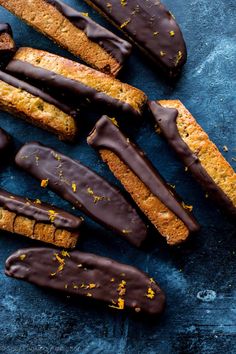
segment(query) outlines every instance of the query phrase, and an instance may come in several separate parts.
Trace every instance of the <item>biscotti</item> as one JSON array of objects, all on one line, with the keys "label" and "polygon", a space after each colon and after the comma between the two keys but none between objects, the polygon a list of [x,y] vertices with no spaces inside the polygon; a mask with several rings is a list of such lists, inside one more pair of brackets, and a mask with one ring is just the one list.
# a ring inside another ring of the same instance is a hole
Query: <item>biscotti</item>
[{"label": "biscotti", "polygon": [[93,254],[75,251],[71,252],[63,251],[59,252],[57,249],[47,248],[32,248],[19,250],[13,254],[6,260],[5,269],[5,274],[11,277],[27,281],[36,285],[62,292],[68,295],[72,295],[76,297],[85,297],[100,301],[106,304],[111,308],[119,310],[124,310],[128,309],[136,313],[156,316],[163,312],[165,305],[165,297],[164,293],[154,279],[147,274],[131,266],[119,263],[113,260]]},{"label": "biscotti", "polygon": [[116,125],[107,116],[103,116],[98,122],[88,138],[88,144],[98,150],[102,158],[108,165],[111,170],[120,181],[140,208],[150,220],[162,236],[166,238],[168,244],[174,245],[186,240],[190,233],[198,230],[198,225],[194,218],[176,198],[170,188],[141,150],[134,145],[128,138],[124,136]]},{"label": "biscotti", "polygon": [[24,119],[28,122],[32,124],[56,134],[61,140],[70,141],[74,141],[77,131],[76,112],[69,107],[55,99],[41,90],[4,72],[0,71],[0,109],[10,113],[16,116]]},{"label": "biscotti", "polygon": [[0,64],[1,66],[2,62],[5,62],[6,57],[7,57],[15,51],[15,42],[14,42],[12,30],[9,24],[5,23],[0,23]]},{"label": "biscotti", "polygon": [[69,248],[74,248],[77,242],[79,235],[79,229],[82,223],[82,219],[55,207],[41,202],[40,200],[32,201],[27,198],[23,198],[0,189],[0,229],[6,231],[22,235],[34,239],[53,244],[60,247]]},{"label": "biscotti", "polygon": [[41,181],[41,186],[50,188],[60,196],[70,202],[77,208],[81,210],[96,221],[118,233],[135,246],[140,246],[147,235],[147,230],[145,225],[135,210],[122,195],[119,190],[111,185],[104,179],[78,161],[72,159],[38,143],[30,143],[23,146],[17,154],[15,159],[18,166],[22,168],[27,172]]},{"label": "biscotti", "polygon": [[160,1],[152,0],[130,0],[126,1],[110,0],[84,0],[90,5],[109,20],[125,34],[146,54],[154,61],[163,72],[171,77],[175,76],[179,73],[187,58],[187,54],[185,42],[181,31],[173,16]]},{"label": "biscotti", "polygon": [[202,186],[206,193],[206,197],[210,197],[226,212],[235,218],[236,214],[236,174],[233,169],[220,152],[214,143],[210,140],[208,136],[191,114],[179,100],[163,100],[158,103],[153,101],[148,104],[156,123],[167,140],[185,165],[186,170],[189,170],[196,179]]},{"label": "biscotti", "polygon": [[124,63],[127,57],[131,54],[132,45],[96,23],[90,19],[87,13],[81,13],[59,0],[0,0],[0,4],[4,7],[36,29],[41,32],[85,62],[96,69],[112,75],[117,75]]},{"label": "biscotti", "polygon": [[31,48],[20,48],[17,52],[13,59],[7,66],[7,70],[17,75],[22,75],[52,89],[60,92],[63,94],[67,93],[75,97],[78,102],[80,98],[93,105],[96,104],[96,107],[101,106],[103,110],[116,111],[137,116],[140,116],[147,99],[146,95],[141,91],[110,76],[80,64],[67,59],[44,51]]}]

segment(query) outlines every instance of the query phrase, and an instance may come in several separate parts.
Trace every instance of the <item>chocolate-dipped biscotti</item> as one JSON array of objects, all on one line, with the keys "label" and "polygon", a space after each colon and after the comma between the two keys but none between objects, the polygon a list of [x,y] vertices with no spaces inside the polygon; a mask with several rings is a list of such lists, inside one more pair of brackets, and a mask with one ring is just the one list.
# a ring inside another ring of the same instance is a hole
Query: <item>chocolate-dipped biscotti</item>
[{"label": "chocolate-dipped biscotti", "polygon": [[0,128],[0,161],[1,163],[6,161],[9,157],[12,151],[13,151],[12,146],[13,148],[12,139],[11,137],[4,129]]},{"label": "chocolate-dipped biscotti", "polygon": [[12,53],[15,51],[15,42],[14,42],[12,30],[10,25],[6,23],[0,23],[0,66],[3,60],[3,63],[7,57]]},{"label": "chocolate-dipped biscotti", "polygon": [[0,109],[10,113],[16,116],[24,119],[28,122],[51,132],[57,135],[62,140],[69,141],[73,141],[77,133],[76,112],[66,105],[55,99],[53,97],[39,89],[4,72],[0,71]]},{"label": "chocolate-dipped biscotti", "polygon": [[107,116],[103,116],[98,122],[88,138],[88,144],[98,150],[104,162],[108,164],[109,168],[120,181],[140,208],[150,220],[162,236],[166,238],[168,244],[174,245],[186,240],[190,233],[198,230],[199,226],[193,217],[176,198],[173,192],[141,150],[132,143],[128,138],[124,136],[116,125]]},{"label": "chocolate-dipped biscotti", "polygon": [[145,225],[138,215],[135,209],[127,202],[118,189],[114,187],[101,177],[78,161],[72,159],[38,143],[30,143],[25,145],[21,148],[16,156],[16,161],[17,165],[41,181],[41,186],[50,188],[60,196],[70,202],[77,208],[81,210],[96,221],[113,230],[121,235],[131,243],[139,247],[147,235],[147,230]]},{"label": "chocolate-dipped biscotti", "polygon": [[92,254],[75,251],[69,253],[66,251],[59,252],[58,250],[49,248],[33,248],[19,250],[13,254],[6,260],[5,269],[5,275],[27,281],[34,284],[78,297],[86,297],[106,303],[111,308],[121,310],[128,309],[140,314],[144,314],[156,316],[163,312],[165,305],[165,295],[153,278],[151,278],[145,273],[131,266],[119,263],[113,260]]},{"label": "chocolate-dipped biscotti", "polygon": [[76,56],[80,57],[84,62],[98,70],[102,71],[109,74],[116,75],[122,67],[126,58],[130,55],[132,47],[128,42],[122,39],[90,19],[88,14],[79,12],[72,8],[62,1],[58,0],[0,0],[0,4],[8,10],[50,38],[58,44],[68,50]]},{"label": "chocolate-dipped biscotti", "polygon": [[77,242],[79,235],[79,229],[82,223],[82,219],[55,207],[42,202],[38,199],[34,201],[10,193],[1,189],[0,190],[0,229],[13,233],[19,234],[34,239],[53,244],[60,247],[67,248],[74,248]]},{"label": "chocolate-dipped biscotti", "polygon": [[164,100],[157,102],[153,101],[149,103],[149,107],[152,113],[153,117],[161,132],[180,158],[184,164],[186,169],[190,171],[195,178],[202,186],[206,192],[206,196],[211,197],[221,208],[235,219],[236,215],[236,174],[232,168],[222,155],[214,143],[210,140],[208,136],[191,114],[179,100]]},{"label": "chocolate-dipped biscotti", "polygon": [[187,58],[187,54],[186,47],[181,30],[176,22],[174,17],[159,0],[84,0],[109,20],[125,34],[146,54],[155,61],[155,62],[162,71],[171,77],[175,76],[179,73]]},{"label": "chocolate-dipped biscotti", "polygon": [[64,94],[66,93],[75,97],[76,101],[82,99],[94,104],[101,106],[103,110],[116,111],[137,116],[140,116],[147,99],[145,94],[140,90],[118,80],[110,76],[65,58],[44,51],[31,48],[20,48],[17,52],[13,59],[7,66],[7,70],[17,75],[27,77],[35,82],[45,86]]}]

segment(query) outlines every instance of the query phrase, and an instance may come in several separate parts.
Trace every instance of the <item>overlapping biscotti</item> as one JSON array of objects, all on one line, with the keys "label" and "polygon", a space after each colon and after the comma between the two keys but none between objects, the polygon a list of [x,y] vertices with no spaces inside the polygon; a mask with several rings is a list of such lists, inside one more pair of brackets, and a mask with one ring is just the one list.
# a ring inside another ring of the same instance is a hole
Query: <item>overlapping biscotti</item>
[{"label": "overlapping biscotti", "polygon": [[187,57],[187,52],[185,42],[181,31],[173,15],[160,1],[154,0],[84,0],[109,20],[125,34],[146,54],[155,61],[158,66],[163,72],[172,77],[177,75],[186,61]]},{"label": "overlapping biscotti", "polygon": [[8,10],[32,26],[75,55],[79,57],[85,62],[96,69],[112,75],[117,75],[124,63],[126,58],[130,55],[132,47],[129,43],[96,23],[89,17],[87,13],[82,13],[72,8],[62,1],[58,0],[0,0],[0,4]]},{"label": "overlapping biscotti", "polygon": [[10,113],[16,116],[24,119],[28,122],[56,134],[61,140],[70,141],[74,141],[77,131],[76,112],[69,107],[55,99],[41,90],[4,72],[0,71],[0,109]]},{"label": "overlapping biscotti", "polygon": [[128,309],[136,313],[156,316],[163,312],[165,305],[165,295],[155,280],[145,273],[131,266],[119,263],[113,260],[92,254],[75,251],[71,252],[63,251],[59,252],[57,249],[47,248],[33,248],[19,250],[13,254],[6,260],[5,269],[5,275],[27,281],[36,285],[51,289],[78,297],[86,297],[103,302],[113,309],[124,310]]},{"label": "overlapping biscotti", "polygon": [[14,52],[15,48],[15,44],[14,42],[12,30],[9,24],[5,23],[0,23],[0,62],[6,58],[6,54],[7,55]]},{"label": "overlapping biscotti", "polygon": [[79,229],[82,223],[82,219],[55,207],[41,202],[40,200],[32,201],[27,198],[23,198],[0,189],[0,229],[25,236],[34,239],[53,244],[60,247],[69,248],[74,248],[77,242],[79,235]]},{"label": "overlapping biscotti", "polygon": [[236,174],[233,169],[220,152],[216,146],[190,113],[179,100],[163,100],[158,102],[150,101],[149,106],[156,123],[160,129],[161,133],[164,135],[171,146],[176,152],[184,164],[186,169],[189,170],[196,179],[202,186],[206,192],[206,196],[210,197],[226,212],[235,218],[236,214]]},{"label": "overlapping biscotti", "polygon": [[94,172],[79,162],[57,152],[50,148],[38,143],[30,143],[24,145],[17,154],[15,160],[17,165],[41,181],[41,187],[49,187],[60,196],[70,202],[77,208],[81,210],[96,221],[116,232],[122,236],[135,246],[140,246],[147,236],[147,230],[146,226],[139,216],[136,211],[123,196],[120,191]]},{"label": "overlapping biscotti", "polygon": [[141,150],[132,143],[128,138],[124,136],[116,125],[107,116],[103,116],[97,123],[88,138],[88,144],[98,150],[102,158],[108,165],[111,170],[120,181],[140,208],[150,220],[162,236],[166,238],[168,244],[173,245],[177,244],[187,239],[190,233],[198,230],[198,225],[194,218],[176,198],[173,192]]},{"label": "overlapping biscotti", "polygon": [[20,48],[17,52],[13,59],[7,66],[7,70],[17,75],[22,75],[31,79],[58,92],[70,94],[76,98],[76,100],[82,99],[91,105],[102,106],[103,111],[109,111],[130,114],[140,116],[147,100],[146,95],[141,91],[108,75],[67,59],[44,51],[31,48]]}]

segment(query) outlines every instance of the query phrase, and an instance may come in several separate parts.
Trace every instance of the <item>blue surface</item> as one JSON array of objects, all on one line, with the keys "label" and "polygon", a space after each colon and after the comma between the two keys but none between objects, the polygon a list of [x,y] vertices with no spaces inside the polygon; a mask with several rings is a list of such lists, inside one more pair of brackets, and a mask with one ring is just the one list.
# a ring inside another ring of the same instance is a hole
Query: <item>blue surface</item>
[{"label": "blue surface", "polygon": [[[75,301],[25,283],[5,277],[3,273],[5,258],[20,247],[34,246],[35,242],[25,238],[1,232],[0,245],[0,354],[46,353],[83,354],[157,354],[199,354],[236,353],[236,239],[235,229],[205,197],[200,188],[184,170],[166,144],[154,131],[149,122],[134,122],[130,135],[146,152],[155,165],[170,183],[174,184],[187,203],[194,205],[194,212],[202,226],[201,232],[185,245],[177,248],[169,248],[157,234],[151,233],[149,245],[140,251],[86,218],[86,227],[78,248],[85,251],[95,252],[139,267],[158,280],[167,294],[167,308],[165,314],[155,323],[139,321],[124,313],[114,312],[101,305],[97,306],[91,302]],[[179,98],[187,106],[220,149],[228,161],[235,167],[235,162],[231,159],[236,156],[235,94],[236,90],[235,0],[178,0],[164,0],[180,23],[187,42],[189,57],[181,78],[174,87],[158,77],[154,67],[135,50],[120,78],[144,90],[151,99],[164,98]],[[85,163],[114,183],[119,184],[91,148],[86,145],[86,137],[96,119],[84,114],[81,118],[82,131],[77,144],[73,147],[60,142],[52,135],[29,125],[7,114],[0,113],[0,125],[13,135],[17,146],[32,140],[38,140]],[[33,198],[40,198],[71,211],[71,206],[48,190],[42,190],[37,181],[11,165],[0,172],[0,186],[10,191]],[[38,47],[73,58],[70,55],[5,11],[0,8],[0,22],[8,21],[12,25],[17,45]],[[108,24],[100,18],[81,0],[66,1],[110,28]],[[223,152],[224,144],[230,149],[227,153]]]}]

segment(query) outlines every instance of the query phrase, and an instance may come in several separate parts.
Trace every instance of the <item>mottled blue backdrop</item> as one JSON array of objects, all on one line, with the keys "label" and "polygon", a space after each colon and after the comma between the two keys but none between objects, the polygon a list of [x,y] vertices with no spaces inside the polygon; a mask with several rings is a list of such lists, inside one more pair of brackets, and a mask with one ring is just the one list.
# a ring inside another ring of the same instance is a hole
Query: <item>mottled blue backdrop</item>
[{"label": "mottled blue backdrop", "polygon": [[[74,354],[170,354],[201,354],[236,353],[236,239],[235,229],[205,197],[200,188],[184,170],[166,144],[154,131],[150,122],[135,122],[129,125],[130,136],[138,142],[168,181],[174,184],[187,203],[194,205],[194,212],[202,226],[201,232],[186,245],[176,248],[169,248],[159,236],[152,231],[149,244],[142,250],[135,249],[123,240],[86,218],[86,226],[78,248],[84,251],[94,252],[139,267],[158,280],[167,294],[167,308],[165,314],[155,323],[138,320],[125,313],[113,312],[104,306],[78,300],[74,301],[26,283],[7,278],[3,272],[5,259],[14,251],[21,247],[35,246],[35,242],[25,238],[1,232],[0,243],[0,354],[51,353]],[[176,85],[169,84],[159,78],[154,67],[136,49],[121,75],[121,79],[144,90],[151,99],[178,98],[187,106],[216,143],[226,158],[235,167],[236,148],[235,101],[236,83],[235,71],[236,65],[235,28],[236,0],[165,0],[166,4],[175,15],[183,30],[187,43],[189,57],[181,78]],[[0,125],[13,135],[17,147],[28,141],[37,140],[82,161],[112,182],[119,184],[93,151],[86,143],[86,136],[97,119],[85,113],[80,117],[81,132],[77,145],[71,146],[60,142],[52,135],[29,125],[5,113],[0,113]],[[37,181],[11,165],[0,171],[0,186],[10,191],[33,198],[39,198],[70,210],[71,206],[48,190],[42,190]],[[71,57],[68,53],[64,51],[1,8],[0,13],[0,22],[8,22],[12,25],[17,46],[33,46]],[[68,3],[89,14],[101,23],[112,28],[80,0],[67,0]],[[223,152],[223,145],[228,147],[229,152]]]}]

